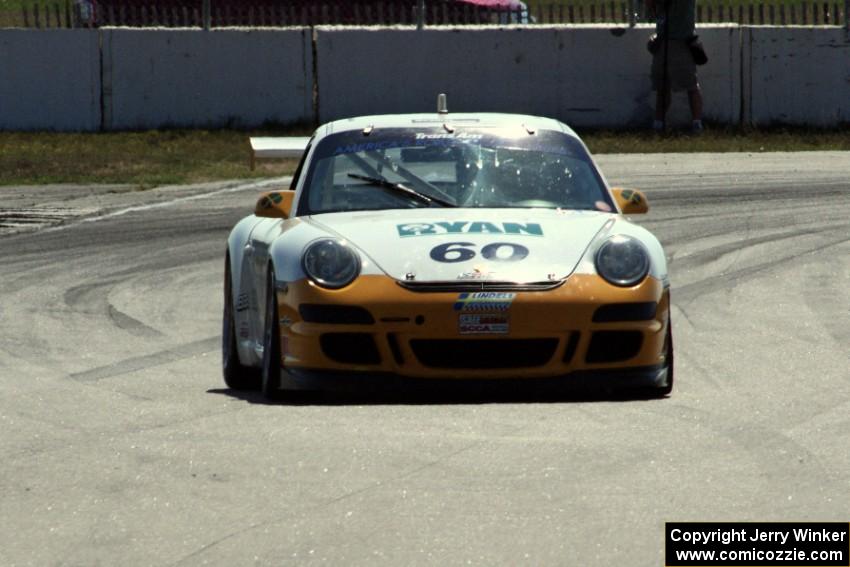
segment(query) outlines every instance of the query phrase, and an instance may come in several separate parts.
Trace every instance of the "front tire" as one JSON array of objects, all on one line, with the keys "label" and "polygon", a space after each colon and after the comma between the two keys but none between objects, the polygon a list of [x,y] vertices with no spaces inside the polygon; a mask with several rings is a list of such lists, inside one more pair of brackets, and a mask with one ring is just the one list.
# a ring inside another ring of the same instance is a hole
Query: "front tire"
[{"label": "front tire", "polygon": [[666,347],[665,352],[665,360],[667,367],[667,385],[653,389],[653,396],[659,398],[665,397],[670,395],[672,391],[674,382],[674,353],[672,331],[672,318],[668,316],[668,325],[665,343]]},{"label": "front tire", "polygon": [[263,354],[261,389],[263,395],[268,399],[277,399],[280,395],[282,365],[281,359],[279,315],[274,273],[270,268],[267,278]]},{"label": "front tire", "polygon": [[235,318],[233,304],[232,284],[229,253],[225,261],[223,322],[222,335],[222,365],[224,382],[230,388],[236,390],[246,390],[257,389],[260,384],[260,375],[258,369],[242,365],[239,359],[236,338]]}]

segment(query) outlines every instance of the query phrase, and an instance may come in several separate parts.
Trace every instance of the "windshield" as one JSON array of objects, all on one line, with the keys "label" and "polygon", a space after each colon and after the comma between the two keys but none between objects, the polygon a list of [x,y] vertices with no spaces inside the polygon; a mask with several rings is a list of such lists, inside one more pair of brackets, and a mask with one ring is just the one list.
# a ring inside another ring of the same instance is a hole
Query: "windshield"
[{"label": "windshield", "polygon": [[301,200],[301,214],[359,210],[369,210],[448,206],[471,208],[552,208],[614,211],[614,206],[600,176],[580,142],[564,133],[544,130],[531,135],[521,128],[514,131],[480,129],[449,132],[442,128],[423,129],[392,129],[376,130],[367,135],[360,131],[350,131],[326,137],[317,145],[305,182],[305,196]]}]

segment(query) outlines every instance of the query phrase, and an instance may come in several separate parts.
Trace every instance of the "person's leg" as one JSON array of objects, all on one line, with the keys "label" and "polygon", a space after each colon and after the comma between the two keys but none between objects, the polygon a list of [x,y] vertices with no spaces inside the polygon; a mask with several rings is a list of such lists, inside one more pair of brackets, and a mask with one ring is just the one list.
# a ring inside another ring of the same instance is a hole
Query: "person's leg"
[{"label": "person's leg", "polygon": [[656,92],[656,100],[655,119],[653,123],[653,129],[657,131],[663,130],[664,126],[664,122],[666,114],[669,109],[671,101],[671,91],[669,88],[665,90],[660,88]]},{"label": "person's leg", "polygon": [[689,103],[693,121],[701,121],[702,119],[703,102],[700,88],[698,84],[696,88],[688,90]]},{"label": "person's leg", "polygon": [[652,84],[656,94],[654,118],[652,128],[657,132],[663,131],[665,124],[665,116],[670,104],[670,88],[669,75],[665,67],[664,49],[662,45],[653,55],[651,71]]},{"label": "person's leg", "polygon": [[699,84],[697,84],[695,88],[688,90],[688,96],[692,119],[692,132],[697,133],[701,133],[703,130],[702,118],[703,102]]}]

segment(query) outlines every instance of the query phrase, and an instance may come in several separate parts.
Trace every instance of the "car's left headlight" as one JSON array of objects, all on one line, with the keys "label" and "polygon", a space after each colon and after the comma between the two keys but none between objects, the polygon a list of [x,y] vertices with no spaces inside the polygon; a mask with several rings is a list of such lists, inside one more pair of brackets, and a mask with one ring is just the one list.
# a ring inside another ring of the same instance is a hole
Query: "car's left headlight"
[{"label": "car's left headlight", "polygon": [[645,278],[649,270],[649,258],[646,249],[637,239],[624,235],[617,235],[609,238],[598,250],[595,257],[596,269],[603,278],[614,285],[625,287],[633,286]]},{"label": "car's left headlight", "polygon": [[336,289],[346,286],[350,283],[359,275],[361,264],[358,254],[344,242],[338,239],[326,238],[315,241],[306,247],[302,257],[302,266],[307,276],[317,284],[325,288]]}]

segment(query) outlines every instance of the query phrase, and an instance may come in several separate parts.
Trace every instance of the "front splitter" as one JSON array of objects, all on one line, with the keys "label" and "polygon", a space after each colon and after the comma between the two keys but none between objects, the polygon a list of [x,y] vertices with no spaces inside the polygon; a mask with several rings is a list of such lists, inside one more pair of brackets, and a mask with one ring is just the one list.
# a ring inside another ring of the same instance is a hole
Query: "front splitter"
[{"label": "front splitter", "polygon": [[305,368],[285,368],[282,373],[282,390],[313,390],[365,394],[397,393],[412,394],[423,393],[460,394],[480,396],[519,396],[548,394],[609,392],[613,391],[646,393],[661,390],[669,385],[670,373],[666,364],[622,369],[588,370],[576,371],[565,375],[542,378],[458,379],[428,379],[407,377],[389,373],[331,371]]}]

